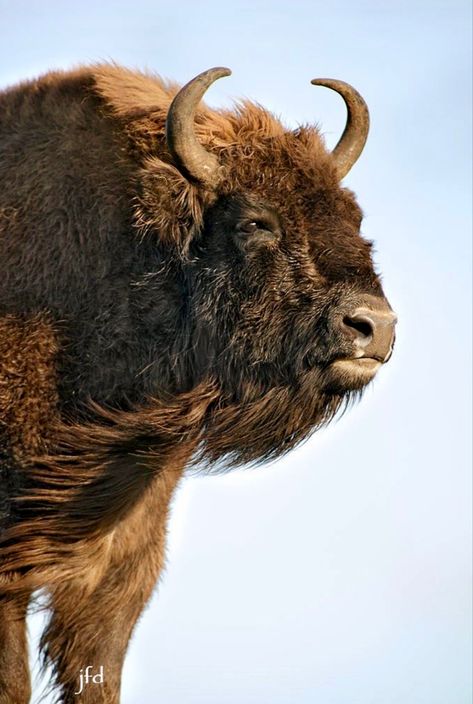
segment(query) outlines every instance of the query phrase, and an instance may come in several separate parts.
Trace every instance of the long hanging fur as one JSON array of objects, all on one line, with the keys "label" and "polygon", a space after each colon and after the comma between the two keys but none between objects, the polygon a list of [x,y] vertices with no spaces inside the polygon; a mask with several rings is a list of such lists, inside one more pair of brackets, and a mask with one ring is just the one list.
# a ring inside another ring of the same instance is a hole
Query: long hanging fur
[{"label": "long hanging fur", "polygon": [[[15,521],[1,536],[0,548],[2,557],[1,572],[5,577],[1,587],[3,593],[16,593],[62,582],[70,574],[78,573],[83,567],[85,559],[93,561],[90,548],[96,543],[99,549],[102,539],[133,509],[157,474],[177,450],[189,455],[196,444],[208,406],[217,398],[216,389],[210,386],[196,389],[178,400],[170,400],[165,406],[157,404],[138,411],[120,413],[90,404],[98,419],[94,422],[66,424],[58,422],[51,430],[54,441],[49,444],[48,454],[30,457],[28,473],[19,491],[12,498]],[[15,580],[10,579],[8,572],[17,573]]]}]

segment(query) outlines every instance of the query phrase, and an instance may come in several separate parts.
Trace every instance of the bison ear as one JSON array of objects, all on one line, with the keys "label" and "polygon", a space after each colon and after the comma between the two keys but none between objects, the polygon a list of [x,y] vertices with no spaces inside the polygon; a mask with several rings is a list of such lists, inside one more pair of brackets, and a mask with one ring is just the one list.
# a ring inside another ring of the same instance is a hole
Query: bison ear
[{"label": "bison ear", "polygon": [[136,199],[135,212],[135,225],[143,237],[155,237],[160,242],[171,248],[180,256],[186,256],[191,241],[199,235],[203,226],[204,210],[208,204],[207,199],[213,199],[212,193],[204,191],[184,177],[176,168],[163,162],[158,157],[150,157],[146,160],[141,179],[142,188],[140,196]]}]

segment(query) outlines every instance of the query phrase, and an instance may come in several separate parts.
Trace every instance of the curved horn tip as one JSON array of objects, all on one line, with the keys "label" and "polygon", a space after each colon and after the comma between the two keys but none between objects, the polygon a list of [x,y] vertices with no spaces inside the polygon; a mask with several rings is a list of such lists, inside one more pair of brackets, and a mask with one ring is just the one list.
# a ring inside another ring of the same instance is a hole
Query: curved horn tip
[{"label": "curved horn tip", "polygon": [[220,78],[231,76],[232,72],[230,68],[224,67],[213,67],[202,72],[197,75],[189,81],[189,83],[198,82],[204,79],[208,80],[212,83]]},{"label": "curved horn tip", "polygon": [[227,67],[215,67],[208,70],[219,74],[219,77],[226,77],[231,75],[232,73],[231,69]]},{"label": "curved horn tip", "polygon": [[324,85],[328,82],[329,83],[340,82],[336,79],[324,78],[315,78],[311,80],[311,83],[317,85]]}]

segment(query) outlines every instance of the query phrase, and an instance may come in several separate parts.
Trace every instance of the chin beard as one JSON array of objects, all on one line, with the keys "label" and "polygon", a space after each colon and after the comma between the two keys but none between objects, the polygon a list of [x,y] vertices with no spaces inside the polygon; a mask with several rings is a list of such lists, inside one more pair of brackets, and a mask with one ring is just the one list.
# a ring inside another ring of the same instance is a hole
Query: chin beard
[{"label": "chin beard", "polygon": [[277,459],[308,438],[318,429],[326,425],[340,412],[344,412],[357,397],[361,396],[361,391],[327,390],[325,371],[318,369],[312,369],[304,373],[296,384],[276,386],[264,389],[256,383],[247,383],[237,398],[223,393],[217,402],[208,409],[199,447],[193,464],[197,469],[212,473],[225,471],[244,464],[258,464]]}]

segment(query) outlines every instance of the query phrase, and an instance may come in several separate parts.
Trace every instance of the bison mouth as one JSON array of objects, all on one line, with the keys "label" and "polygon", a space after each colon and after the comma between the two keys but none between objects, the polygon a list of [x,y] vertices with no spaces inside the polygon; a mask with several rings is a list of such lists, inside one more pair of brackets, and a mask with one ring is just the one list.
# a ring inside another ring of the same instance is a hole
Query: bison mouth
[{"label": "bison mouth", "polygon": [[335,359],[325,368],[324,373],[326,384],[326,390],[339,392],[342,391],[354,391],[363,389],[375,376],[378,371],[386,360],[382,360],[376,357],[362,357],[340,357]]},{"label": "bison mouth", "polygon": [[307,373],[319,368],[320,373],[321,385],[324,391],[340,393],[360,390],[370,382],[384,363],[389,360],[373,356],[357,356],[337,355],[325,362],[317,360],[313,354],[309,354],[305,356],[303,363],[303,369]]}]

